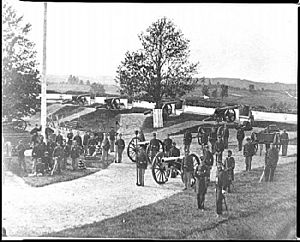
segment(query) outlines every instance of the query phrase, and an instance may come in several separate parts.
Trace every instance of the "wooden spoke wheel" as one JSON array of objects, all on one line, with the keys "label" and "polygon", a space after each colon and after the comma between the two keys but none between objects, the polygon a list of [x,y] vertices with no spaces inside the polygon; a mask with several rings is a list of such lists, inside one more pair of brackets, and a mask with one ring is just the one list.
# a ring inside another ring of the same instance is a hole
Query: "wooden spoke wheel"
[{"label": "wooden spoke wheel", "polygon": [[138,141],[139,143],[140,141],[139,137],[136,137],[132,138],[127,147],[127,154],[130,159],[132,162],[136,162],[136,156],[138,149],[139,151],[139,146],[137,145]]},{"label": "wooden spoke wheel", "polygon": [[[149,161],[152,165],[153,161],[152,159],[151,161],[151,155],[150,144],[149,144],[146,149],[146,153],[149,159]],[[164,152],[163,142],[162,141],[158,139],[158,140],[160,144],[159,151],[158,150],[157,154],[161,152]],[[154,160],[154,157],[153,158]]]},{"label": "wooden spoke wheel", "polygon": [[234,122],[236,119],[236,113],[234,109],[227,109],[224,114],[224,117],[225,121],[230,122]]},{"label": "wooden spoke wheel", "polygon": [[[200,161],[197,155],[195,154],[191,154],[191,155],[193,159],[193,165],[195,171],[196,167],[200,164]],[[191,186],[193,187],[196,181],[196,180],[193,173],[192,172],[191,181]],[[182,172],[181,175],[182,182],[184,182],[183,176],[184,174],[184,172]]]},{"label": "wooden spoke wheel", "polygon": [[168,164],[167,162],[163,162],[163,157],[165,156],[164,152],[158,152],[154,158],[153,160],[152,167],[152,175],[156,183],[161,184],[163,184],[167,182],[170,174],[170,170],[168,168]]}]

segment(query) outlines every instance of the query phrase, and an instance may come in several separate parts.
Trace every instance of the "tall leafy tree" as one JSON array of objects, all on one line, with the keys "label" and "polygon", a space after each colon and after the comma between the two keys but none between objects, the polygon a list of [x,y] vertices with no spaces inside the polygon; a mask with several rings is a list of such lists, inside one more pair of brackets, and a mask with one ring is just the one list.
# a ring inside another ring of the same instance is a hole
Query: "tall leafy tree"
[{"label": "tall leafy tree", "polygon": [[124,61],[122,61],[117,70],[116,80],[120,85],[122,94],[126,94],[131,97],[139,98],[158,103],[165,97],[179,97],[194,89],[198,80],[191,77],[197,73],[197,67],[198,63],[193,63],[189,62],[189,57],[190,53],[189,46],[189,40],[184,37],[182,32],[177,28],[173,22],[165,17],[164,17],[151,24],[147,29],[138,36],[141,42],[143,48],[139,50],[131,52],[126,52]]},{"label": "tall leafy tree", "polygon": [[2,87],[2,116],[9,118],[7,119],[18,118],[22,118],[22,117],[35,114],[40,108],[40,100],[37,98],[40,92],[40,76],[37,67],[35,44],[26,37],[31,28],[31,24],[23,24],[23,16],[18,16],[15,10],[6,2],[4,2],[2,8]]}]

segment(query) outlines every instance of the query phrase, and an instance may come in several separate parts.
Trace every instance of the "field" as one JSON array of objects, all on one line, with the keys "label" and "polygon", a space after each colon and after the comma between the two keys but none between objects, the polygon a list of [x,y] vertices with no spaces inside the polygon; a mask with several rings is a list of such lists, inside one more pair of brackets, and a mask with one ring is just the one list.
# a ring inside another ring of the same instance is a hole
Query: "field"
[{"label": "field", "polygon": [[97,237],[102,238],[140,238],[163,239],[236,239],[295,239],[296,213],[296,162],[277,166],[275,182],[271,183],[257,183],[262,172],[262,168],[255,169],[247,173],[243,172],[237,175],[234,184],[234,192],[226,195],[229,212],[224,214],[221,218],[216,218],[215,211],[215,197],[214,186],[209,186],[205,206],[206,208],[204,212],[196,209],[196,200],[194,191],[182,192],[160,201],[134,210],[109,219],[82,226],[44,235],[46,237],[64,237],[93,238]]}]

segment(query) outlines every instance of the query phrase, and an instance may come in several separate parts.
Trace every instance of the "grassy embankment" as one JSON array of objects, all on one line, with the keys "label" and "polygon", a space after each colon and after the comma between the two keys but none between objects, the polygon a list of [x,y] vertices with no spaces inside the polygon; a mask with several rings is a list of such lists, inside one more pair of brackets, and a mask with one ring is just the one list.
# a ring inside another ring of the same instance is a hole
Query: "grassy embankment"
[{"label": "grassy embankment", "polygon": [[263,168],[254,169],[247,173],[243,172],[236,175],[234,192],[226,196],[227,204],[229,208],[229,212],[224,214],[221,218],[216,218],[215,207],[215,197],[214,186],[209,187],[205,202],[206,210],[202,212],[196,208],[196,199],[193,191],[181,192],[168,198],[146,206],[141,207],[130,212],[124,213],[118,216],[90,224],[44,235],[47,237],[88,237],[111,238],[132,238],[175,239],[278,239],[295,238],[296,212],[296,161],[290,163],[278,166],[275,175],[275,181],[272,183],[258,183]]}]

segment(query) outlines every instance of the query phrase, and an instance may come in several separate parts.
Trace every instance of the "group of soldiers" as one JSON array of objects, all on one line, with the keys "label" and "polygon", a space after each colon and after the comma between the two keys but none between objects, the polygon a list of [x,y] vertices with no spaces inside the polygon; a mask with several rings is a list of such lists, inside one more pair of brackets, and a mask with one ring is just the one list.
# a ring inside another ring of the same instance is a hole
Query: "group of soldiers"
[{"label": "group of soldiers", "polygon": [[[68,158],[71,158],[71,162],[72,170],[85,169],[84,161],[80,158],[83,156],[96,156],[99,152],[102,157],[102,161],[108,162],[108,152],[115,152],[115,162],[122,162],[122,154],[125,148],[125,143],[122,138],[122,134],[117,134],[112,126],[110,132],[90,132],[86,131],[82,138],[78,130],[75,135],[72,129],[64,136],[59,129],[55,135],[53,130],[47,126],[45,132],[46,142],[44,141],[44,137],[41,133],[41,127],[36,126],[31,132],[32,161],[33,159],[32,175],[42,174],[43,175],[48,173],[53,176],[56,173],[60,174],[62,169],[63,170],[67,169]],[[24,174],[27,175],[27,170],[25,160],[25,146],[22,140],[20,140],[16,148],[18,153],[18,159],[19,165]]]}]

